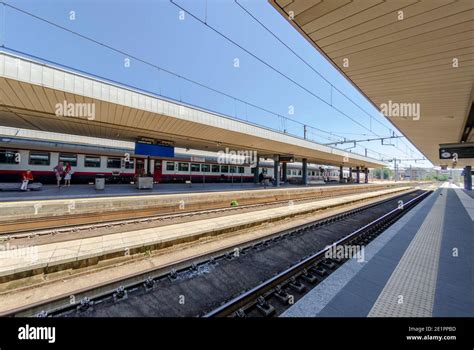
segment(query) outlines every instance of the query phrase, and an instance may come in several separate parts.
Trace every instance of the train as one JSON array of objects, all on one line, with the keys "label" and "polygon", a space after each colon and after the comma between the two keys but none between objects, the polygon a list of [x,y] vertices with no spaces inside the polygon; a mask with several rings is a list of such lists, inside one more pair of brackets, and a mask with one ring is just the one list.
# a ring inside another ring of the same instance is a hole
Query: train
[{"label": "train", "polygon": [[[189,181],[193,183],[242,182],[253,182],[256,168],[248,164],[233,164],[223,163],[217,155],[201,154],[197,150],[190,153],[185,150],[175,152],[174,158],[135,155],[133,148],[120,147],[116,148],[108,146],[50,141],[3,138],[0,142],[0,182],[19,182],[23,173],[27,170],[32,170],[34,181],[46,184],[56,182],[53,169],[59,162],[71,164],[72,170],[72,183],[92,183],[97,176],[104,176],[107,183],[133,183],[140,174],[149,171],[152,175],[155,183],[184,183]],[[316,183],[339,182],[339,168],[312,164],[308,164],[308,180],[309,184]],[[286,181],[295,184],[302,183],[302,163],[287,163]],[[274,179],[274,168],[272,160],[261,158],[259,162],[259,172],[263,172],[265,178]],[[345,169],[342,178],[350,181],[349,171]],[[364,182],[366,174],[360,173],[360,181]],[[279,179],[283,179],[282,172]],[[284,167],[280,167],[281,173]]]}]

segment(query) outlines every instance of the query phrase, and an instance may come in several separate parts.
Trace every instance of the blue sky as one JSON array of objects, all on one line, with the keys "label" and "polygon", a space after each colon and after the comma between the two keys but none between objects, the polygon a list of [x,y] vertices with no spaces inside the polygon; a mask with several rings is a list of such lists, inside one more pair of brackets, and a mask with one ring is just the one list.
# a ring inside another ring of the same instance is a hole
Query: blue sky
[{"label": "blue sky", "polygon": [[[173,0],[176,4],[185,9],[184,20],[180,19],[180,8],[168,0],[5,0],[6,3],[114,48],[124,53],[119,53],[68,32],[8,6],[0,6],[4,23],[1,39],[6,48],[31,55],[140,89],[279,130],[302,136],[303,127],[299,124],[198,86],[152,66],[157,66],[242,100],[315,128],[309,130],[308,137],[320,143],[336,142],[340,136],[359,139],[390,135],[395,130],[391,124],[377,113],[376,109],[355,89],[279,14],[264,0],[238,0],[240,4],[303,58],[319,73],[371,115],[371,117],[333,89],[332,104],[356,121],[352,121],[327,104],[331,99],[331,86],[276,39],[232,0]],[[380,141],[366,142],[351,151],[362,154],[368,148],[368,155],[375,158],[419,158],[423,156],[405,139],[390,141],[397,146],[381,146]],[[304,89],[285,78],[215,32],[211,27],[219,31],[305,88]],[[401,165],[428,166],[430,162],[405,162]],[[130,67],[124,66],[125,58],[130,58]],[[70,11],[75,11],[75,20],[70,19]],[[142,59],[149,64],[138,61],[130,56]],[[345,149],[352,145],[338,146]],[[240,66],[235,67],[236,58]]]}]

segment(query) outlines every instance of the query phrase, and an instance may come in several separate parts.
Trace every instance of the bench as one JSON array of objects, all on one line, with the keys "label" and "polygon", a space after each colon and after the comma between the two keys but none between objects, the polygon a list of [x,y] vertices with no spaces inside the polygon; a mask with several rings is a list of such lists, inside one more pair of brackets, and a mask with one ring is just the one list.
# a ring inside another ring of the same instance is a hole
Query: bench
[{"label": "bench", "polygon": [[308,185],[324,185],[327,183],[323,180],[309,180],[308,183]]}]

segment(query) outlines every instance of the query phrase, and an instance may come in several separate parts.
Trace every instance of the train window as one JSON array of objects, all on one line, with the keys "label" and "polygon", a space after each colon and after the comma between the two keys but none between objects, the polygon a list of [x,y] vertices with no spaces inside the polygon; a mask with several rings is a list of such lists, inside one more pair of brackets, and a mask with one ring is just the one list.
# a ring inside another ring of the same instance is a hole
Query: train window
[{"label": "train window", "polygon": [[168,162],[170,161],[166,162],[166,170],[169,171],[174,171],[175,169],[175,163],[173,162]]},{"label": "train window", "polygon": [[302,170],[298,170],[298,175],[301,176],[302,174]]},{"label": "train window", "polygon": [[291,175],[291,171],[289,168],[287,171],[287,175]]},{"label": "train window", "polygon": [[204,172],[210,172],[210,165],[208,164],[201,164],[201,171]]},{"label": "train window", "polygon": [[30,152],[29,159],[29,164],[32,165],[38,165],[49,166],[50,164],[50,153],[48,152]]},{"label": "train window", "polygon": [[59,156],[59,161],[62,162],[63,162],[63,164],[69,163],[71,166],[76,167],[77,165],[77,155],[75,154],[60,153]]},{"label": "train window", "polygon": [[84,167],[100,168],[101,166],[101,159],[100,157],[92,156],[88,156],[86,155],[84,159]]},{"label": "train window", "polygon": [[245,171],[244,167],[238,167],[238,173],[243,174]]},{"label": "train window", "polygon": [[296,176],[297,174],[297,170],[293,170],[293,172],[292,170],[293,174],[291,174]]},{"label": "train window", "polygon": [[220,171],[220,166],[218,165],[213,164],[211,168],[212,172],[215,173],[219,173]]},{"label": "train window", "polygon": [[120,169],[121,167],[121,158],[114,158],[108,157],[107,160],[107,168],[111,168]]},{"label": "train window", "polygon": [[130,161],[125,161],[124,159],[124,168],[127,169],[134,169],[135,160],[133,159],[128,160]]},{"label": "train window", "polygon": [[19,164],[19,154],[17,151],[5,150],[0,150],[0,163],[3,164]]},{"label": "train window", "polygon": [[222,165],[221,168],[221,172],[224,173],[228,173],[229,171],[229,166],[227,165]]},{"label": "train window", "polygon": [[189,171],[189,163],[187,163],[179,162],[178,165],[178,171]]},{"label": "train window", "polygon": [[191,171],[194,172],[200,172],[200,164],[195,163],[191,163]]},{"label": "train window", "polygon": [[230,166],[229,168],[229,172],[232,173],[236,173],[236,166]]}]

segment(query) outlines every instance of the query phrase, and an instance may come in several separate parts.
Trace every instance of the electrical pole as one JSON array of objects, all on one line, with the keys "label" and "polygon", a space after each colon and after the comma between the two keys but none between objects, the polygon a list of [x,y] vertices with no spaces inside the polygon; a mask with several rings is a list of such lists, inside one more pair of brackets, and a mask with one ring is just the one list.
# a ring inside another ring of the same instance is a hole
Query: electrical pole
[{"label": "electrical pole", "polygon": [[395,158],[393,159],[394,163],[395,177],[395,182],[399,181],[398,180],[398,173],[397,158]]}]

